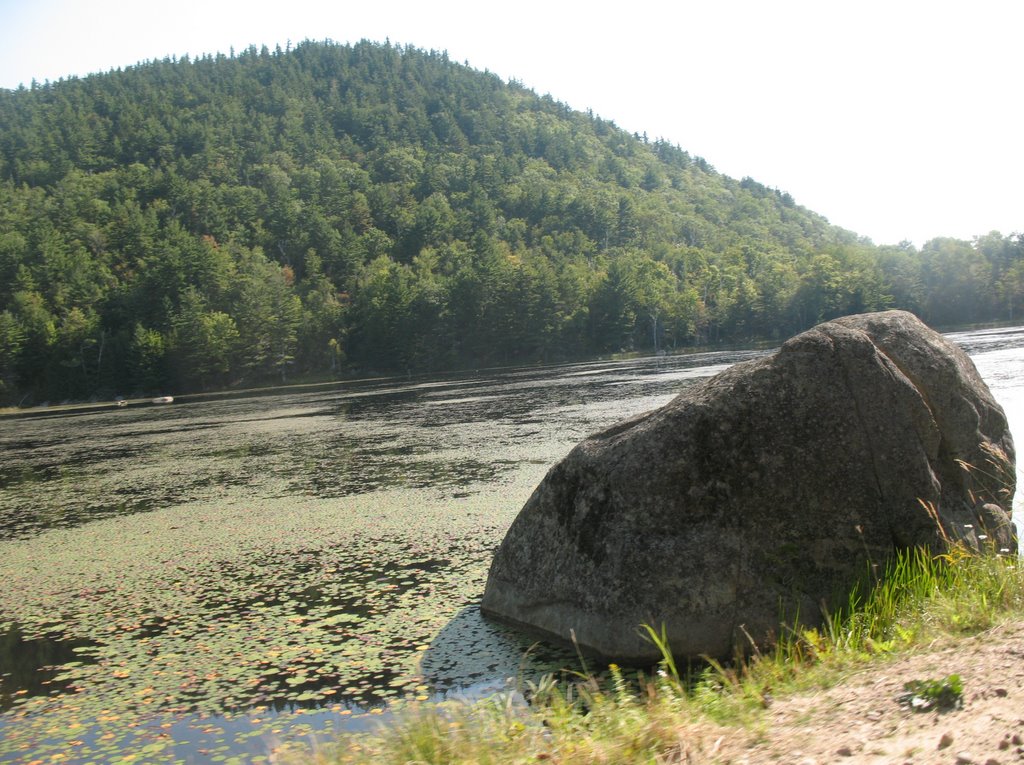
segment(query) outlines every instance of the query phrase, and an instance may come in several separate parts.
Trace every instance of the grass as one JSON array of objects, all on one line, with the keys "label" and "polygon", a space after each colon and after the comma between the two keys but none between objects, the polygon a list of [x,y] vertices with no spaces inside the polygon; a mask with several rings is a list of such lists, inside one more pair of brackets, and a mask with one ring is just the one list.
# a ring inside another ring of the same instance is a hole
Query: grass
[{"label": "grass", "polygon": [[902,700],[915,711],[928,711],[932,709],[949,710],[962,707],[963,699],[963,685],[959,675],[953,674],[941,680],[936,679],[916,680],[909,682],[904,685],[905,694]]},{"label": "grass", "polygon": [[916,549],[896,556],[883,576],[852,592],[843,608],[831,615],[819,629],[790,629],[771,649],[730,665],[711,662],[700,670],[679,670],[660,631],[646,625],[647,636],[661,648],[664,658],[655,671],[629,678],[614,664],[603,674],[582,673],[559,681],[548,675],[537,683],[526,683],[519,693],[507,693],[473,703],[410,704],[397,709],[393,723],[373,733],[348,735],[316,751],[290,751],[281,760],[294,763],[379,763],[440,765],[444,763],[671,763],[682,762],[695,753],[706,759],[714,752],[694,752],[688,735],[699,726],[724,725],[754,727],[774,696],[839,683],[850,670],[939,638],[972,634],[1024,615],[1024,569],[1018,556],[973,553],[955,545],[943,556]]}]

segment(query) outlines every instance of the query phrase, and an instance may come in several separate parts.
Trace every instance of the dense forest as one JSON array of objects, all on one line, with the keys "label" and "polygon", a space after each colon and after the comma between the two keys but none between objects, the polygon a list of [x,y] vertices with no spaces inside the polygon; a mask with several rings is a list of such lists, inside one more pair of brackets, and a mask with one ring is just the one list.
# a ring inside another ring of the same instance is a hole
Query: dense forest
[{"label": "dense forest", "polygon": [[197,390],[354,373],[433,371],[784,337],[832,316],[891,307],[907,308],[937,326],[1017,318],[1024,304],[1024,239],[991,233],[973,242],[937,238],[922,247],[877,247],[796,204],[789,195],[749,179],[733,180],[673,144],[624,132],[612,122],[449,60],[445,53],[369,43],[305,43],[291,49],[157,61],[99,75],[0,91],[0,404]]}]

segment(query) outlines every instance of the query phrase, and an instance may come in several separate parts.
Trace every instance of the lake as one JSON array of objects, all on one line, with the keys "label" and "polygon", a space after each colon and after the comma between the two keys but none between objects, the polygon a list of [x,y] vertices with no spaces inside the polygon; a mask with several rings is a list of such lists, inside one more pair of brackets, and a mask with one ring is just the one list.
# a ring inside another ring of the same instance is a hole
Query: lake
[{"label": "lake", "polygon": [[[186,401],[165,406],[0,420],[0,762],[113,762],[126,753],[146,762],[266,762],[273,747],[373,724],[393,700],[475,696],[501,689],[514,679],[560,666],[579,667],[574,657],[551,647],[530,650],[530,640],[482,620],[476,610],[492,553],[523,503],[551,465],[586,435],[608,424],[665,403],[684,386],[761,352],[727,352],[498,371],[430,379],[384,379],[247,398]],[[971,355],[1019,434],[1024,431],[1024,327],[951,334]]]}]

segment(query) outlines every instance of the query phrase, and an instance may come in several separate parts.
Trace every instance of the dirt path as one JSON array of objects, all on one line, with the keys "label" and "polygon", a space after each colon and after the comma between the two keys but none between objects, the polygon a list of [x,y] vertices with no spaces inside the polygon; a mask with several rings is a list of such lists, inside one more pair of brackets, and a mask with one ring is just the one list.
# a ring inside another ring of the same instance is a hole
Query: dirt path
[{"label": "dirt path", "polygon": [[[689,762],[729,762],[735,765],[763,765],[767,763],[791,763],[795,765],[822,765],[829,763],[925,763],[995,765],[1024,762],[1024,621],[1007,624],[950,645],[939,645],[857,672],[840,686],[775,700],[760,730],[737,735],[735,729],[706,733],[695,746],[686,746]],[[963,684],[963,709],[946,712],[915,712],[899,702],[906,682],[942,678],[959,673]]]}]

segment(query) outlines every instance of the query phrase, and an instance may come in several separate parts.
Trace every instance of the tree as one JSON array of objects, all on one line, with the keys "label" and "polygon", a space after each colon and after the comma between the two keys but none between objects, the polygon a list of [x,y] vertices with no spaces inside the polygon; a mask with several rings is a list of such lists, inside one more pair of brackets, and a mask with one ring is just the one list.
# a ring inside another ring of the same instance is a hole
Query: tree
[{"label": "tree", "polygon": [[64,382],[62,395],[80,397],[95,393],[101,376],[107,341],[106,332],[101,328],[97,314],[74,307],[63,316],[57,327],[55,346],[58,364],[75,372],[75,376],[63,378]]},{"label": "tree", "polygon": [[140,323],[135,323],[129,343],[128,358],[131,390],[140,393],[157,393],[167,377],[166,366],[167,342],[163,334],[156,330],[147,328]]},{"label": "tree", "polygon": [[181,304],[173,317],[171,345],[176,374],[181,385],[187,388],[205,389],[212,385],[224,385],[232,368],[232,361],[239,344],[240,335],[234,319],[224,312],[207,310],[205,301],[196,289],[189,287],[182,296]]},{"label": "tree", "polygon": [[322,270],[322,262],[314,251],[309,250],[305,260],[305,278],[302,285],[302,318],[298,331],[297,345],[302,368],[319,372],[327,370],[333,375],[339,373],[345,356],[347,297],[340,294]]},{"label": "tree", "polygon": [[659,319],[672,305],[672,301],[676,292],[675,277],[664,262],[657,262],[645,257],[638,257],[631,264],[635,271],[633,278],[636,285],[635,299],[639,313],[648,317],[650,321],[652,344],[655,354],[659,349]]},{"label": "tree", "polygon": [[282,382],[286,381],[288,368],[294,363],[297,346],[299,326],[302,319],[302,302],[293,289],[294,277],[289,267],[283,268],[267,260],[259,250],[250,251],[239,249],[237,253],[240,269],[245,276],[237,283],[233,303],[240,334],[241,364],[259,379],[278,376]]},{"label": "tree", "polygon": [[357,358],[386,367],[408,369],[414,345],[414,341],[410,310],[413,300],[411,268],[395,262],[386,256],[379,256],[364,266],[359,275],[352,311],[358,329],[354,342]]},{"label": "tree", "polygon": [[0,311],[0,401],[12,403],[18,390],[18,374],[19,358],[25,342],[25,332],[13,314],[9,310]]},{"label": "tree", "polygon": [[30,389],[42,396],[50,396],[50,383],[49,379],[51,352],[57,337],[56,321],[46,307],[42,296],[32,290],[23,290],[15,293],[12,299],[13,314],[23,333],[24,338],[20,344],[20,352],[16,358],[17,376],[20,385]]}]

